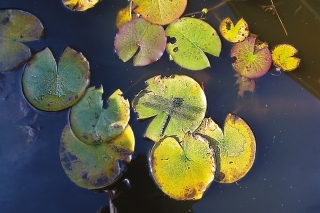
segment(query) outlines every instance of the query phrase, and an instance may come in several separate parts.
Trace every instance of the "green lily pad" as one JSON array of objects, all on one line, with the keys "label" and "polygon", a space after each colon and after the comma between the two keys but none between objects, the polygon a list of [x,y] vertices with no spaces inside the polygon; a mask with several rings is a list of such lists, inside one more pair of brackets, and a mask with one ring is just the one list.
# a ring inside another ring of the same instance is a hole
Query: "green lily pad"
[{"label": "green lily pad", "polygon": [[[114,44],[116,52],[122,61],[126,62],[127,61],[134,56],[133,62],[135,66],[144,66],[154,62],[158,60],[162,55],[164,51],[166,44],[166,39],[164,30],[162,26],[152,24],[141,18],[137,18],[128,22],[121,27],[116,35]],[[136,54],[138,50],[140,51]]]},{"label": "green lily pad", "polygon": [[122,93],[119,89],[114,92],[108,99],[108,106],[105,110],[103,107],[102,95],[103,93],[103,86],[97,89],[93,87],[88,88],[85,94],[81,100],[75,105],[71,108],[70,115],[70,122],[72,130],[76,137],[86,144],[93,145],[100,144],[104,142],[108,142],[120,135],[123,131],[127,125],[130,117],[130,109],[129,102],[123,98]]},{"label": "green lily pad", "polygon": [[242,18],[237,22],[235,26],[234,25],[232,21],[229,17],[227,17],[221,21],[219,29],[220,29],[221,34],[227,41],[234,42],[240,42],[244,40],[249,35],[249,31],[247,22]]},{"label": "green lily pad", "polygon": [[18,66],[25,61],[30,58],[31,54],[30,49],[25,45],[21,42],[27,42],[37,40],[42,36],[43,32],[43,26],[37,17],[27,12],[19,10],[13,10],[9,9],[7,10],[0,10],[0,71],[6,71],[14,68]]},{"label": "green lily pad", "polygon": [[156,143],[151,151],[150,160],[151,171],[155,181],[163,192],[174,199],[181,200],[196,200],[201,198],[204,192],[212,181],[214,177],[215,169],[214,153],[207,140],[200,136],[188,133],[184,136],[183,141],[179,142],[174,137],[167,137],[162,140],[161,143]]},{"label": "green lily pad", "polygon": [[225,121],[224,128],[224,134],[218,125],[210,118],[205,118],[200,126],[195,133],[200,135],[208,139],[214,149],[216,154],[217,168],[216,176],[218,176],[214,179],[221,183],[232,183],[237,181],[244,177],[252,167],[255,157],[256,148],[256,144],[254,136],[250,128],[246,122],[242,119],[232,114],[228,114]]},{"label": "green lily pad", "polygon": [[255,44],[256,38],[252,37],[247,37],[244,41],[237,43],[232,47],[231,52],[231,57],[235,57],[235,62],[232,64],[235,69],[241,76],[249,78],[258,78],[262,76],[270,69],[272,61],[270,52],[267,46],[263,47],[262,49],[256,48]]},{"label": "green lily pad", "polygon": [[77,11],[84,11],[93,7],[101,0],[62,0],[62,1],[69,9]]},{"label": "green lily pad", "polygon": [[146,81],[147,87],[136,95],[133,101],[133,106],[138,115],[138,119],[144,119],[156,116],[149,125],[144,136],[156,142],[157,142],[164,136],[175,136],[181,139],[187,131],[194,131],[200,124],[205,115],[207,103],[205,95],[200,85],[190,77],[182,75],[171,75],[173,76],[163,78],[159,75],[149,79]]},{"label": "green lily pad", "polygon": [[185,9],[187,4],[187,0],[174,0],[164,1],[142,0],[133,0],[133,1],[137,6],[134,10],[135,13],[139,14],[145,19],[153,24],[164,25],[168,24],[177,19],[182,15]]},{"label": "green lily pad", "polygon": [[166,29],[166,35],[172,38],[173,42],[167,44],[167,50],[170,55],[175,62],[182,67],[191,70],[200,70],[210,66],[210,62],[205,54],[205,52],[213,55],[217,57],[219,56],[221,49],[221,41],[215,29],[205,22],[199,19],[186,17],[187,18],[182,18],[170,24]]},{"label": "green lily pad", "polygon": [[105,143],[94,146],[88,145],[82,142],[72,133],[71,129],[68,124],[62,133],[60,145],[60,157],[61,163],[68,177],[76,184],[81,187],[89,189],[100,189],[108,186],[116,181],[126,169],[126,165],[131,161],[131,156],[134,150],[135,141],[134,140],[134,136],[130,126],[127,126],[122,134],[109,143]]},{"label": "green lily pad", "polygon": [[90,77],[89,63],[82,54],[68,47],[66,47],[60,59],[58,66],[49,48],[46,48],[35,55],[25,67],[22,79],[23,90],[26,98],[33,106],[41,110],[48,111],[56,111],[65,109],[76,103],[84,93],[87,86],[89,85]]}]

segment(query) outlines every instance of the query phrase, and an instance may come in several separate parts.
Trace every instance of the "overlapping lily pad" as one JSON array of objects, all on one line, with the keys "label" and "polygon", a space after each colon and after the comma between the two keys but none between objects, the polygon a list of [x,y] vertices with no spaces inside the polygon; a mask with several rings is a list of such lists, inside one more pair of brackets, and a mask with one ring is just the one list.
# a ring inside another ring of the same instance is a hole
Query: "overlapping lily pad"
[{"label": "overlapping lily pad", "polygon": [[196,200],[201,198],[204,192],[212,181],[214,177],[215,168],[214,153],[207,140],[200,136],[187,133],[181,142],[178,142],[174,137],[166,137],[159,143],[155,144],[151,151],[150,158],[150,164],[153,177],[160,188],[164,193],[177,200]]},{"label": "overlapping lily pad", "polygon": [[276,67],[280,67],[283,71],[292,71],[298,67],[300,63],[300,59],[295,57],[293,57],[298,51],[296,48],[288,44],[281,44],[274,47],[274,49],[272,51],[272,58],[273,62]]},{"label": "overlapping lily pad", "polygon": [[93,7],[101,0],[62,0],[65,5],[72,10],[79,11],[84,11]]},{"label": "overlapping lily pad", "polygon": [[85,58],[82,53],[77,52],[69,47],[66,47],[60,59],[58,66],[49,48],[46,48],[35,55],[25,67],[24,73],[22,79],[23,90],[26,98],[33,106],[41,110],[48,111],[56,111],[65,109],[76,103],[84,93],[86,88],[89,84],[90,78],[89,62]]},{"label": "overlapping lily pad", "polygon": [[131,161],[131,156],[133,152],[135,143],[133,133],[130,126],[127,126],[123,133],[109,143],[104,143],[93,146],[81,142],[73,133],[68,124],[62,133],[60,147],[60,158],[63,168],[70,179],[76,184],[81,187],[89,189],[100,189],[108,186],[116,181],[126,169],[126,165]]},{"label": "overlapping lily pad", "polygon": [[102,86],[97,89],[93,87],[88,88],[84,96],[77,104],[73,106],[70,112],[70,122],[72,130],[76,137],[86,144],[93,145],[99,144],[110,141],[118,136],[123,132],[127,125],[130,117],[130,113],[129,104],[128,100],[123,98],[122,93],[119,89],[114,92],[108,99],[108,104],[107,108],[104,108],[102,98],[103,90]]},{"label": "overlapping lily pad", "polygon": [[167,44],[167,50],[170,55],[175,62],[182,67],[191,70],[201,70],[207,67],[210,67],[210,63],[205,53],[205,52],[213,55],[218,57],[220,53],[221,49],[221,42],[219,37],[217,33],[214,28],[207,23],[199,19],[194,18],[186,17],[171,23],[166,29],[166,35],[170,37],[172,41]]},{"label": "overlapping lily pad", "polygon": [[163,78],[160,76],[156,76],[146,81],[147,87],[136,95],[133,101],[133,106],[135,110],[139,115],[138,119],[144,119],[156,116],[155,117],[150,124],[147,129],[145,136],[153,141],[157,142],[164,136],[175,136],[181,139],[187,131],[194,131],[200,124],[205,115],[207,103],[205,95],[200,85],[190,77],[182,75],[171,75],[173,76]]},{"label": "overlapping lily pad", "polygon": [[249,30],[247,22],[242,18],[234,25],[232,21],[228,16],[227,18],[223,19],[220,24],[220,29],[219,27],[222,36],[227,40],[234,43],[243,41],[249,34]]},{"label": "overlapping lily pad", "polygon": [[25,61],[31,56],[31,52],[29,48],[21,42],[27,42],[37,40],[42,36],[43,32],[43,26],[39,19],[33,15],[27,12],[20,10],[13,10],[10,9],[6,10],[0,10],[0,71],[6,71],[12,69],[16,67]]},{"label": "overlapping lily pad", "polygon": [[[158,60],[162,55],[164,51],[166,44],[166,39],[164,30],[162,26],[152,24],[141,18],[137,18],[128,22],[121,27],[116,35],[114,45],[117,53],[121,60],[125,62],[134,56],[133,62],[135,66],[144,66],[154,62]],[[136,53],[139,49],[139,51],[136,55]]]},{"label": "overlapping lily pad", "polygon": [[232,183],[237,181],[245,176],[251,168],[253,164],[255,157],[256,148],[256,144],[254,136],[250,128],[246,122],[242,119],[236,116],[237,115],[228,114],[225,121],[224,128],[224,133],[221,129],[211,118],[205,118],[202,123],[200,127],[196,130],[196,134],[200,134],[209,140],[214,148],[216,155],[217,165],[216,180],[221,183]]}]

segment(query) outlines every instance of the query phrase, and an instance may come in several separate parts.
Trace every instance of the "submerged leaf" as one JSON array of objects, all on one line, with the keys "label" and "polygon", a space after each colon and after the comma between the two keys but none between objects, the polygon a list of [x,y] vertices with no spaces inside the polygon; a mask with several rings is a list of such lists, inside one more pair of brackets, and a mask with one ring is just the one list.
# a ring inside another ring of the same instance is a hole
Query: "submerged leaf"
[{"label": "submerged leaf", "polygon": [[255,157],[256,148],[256,144],[254,136],[250,128],[245,121],[238,117],[229,113],[225,120],[224,129],[224,134],[218,125],[210,118],[205,118],[200,126],[196,131],[196,134],[199,134],[208,139],[214,148],[216,154],[217,168],[216,176],[215,180],[221,183],[232,183],[237,181],[244,177],[252,167]]},{"label": "submerged leaf", "polygon": [[133,0],[133,1],[137,6],[134,10],[135,13],[139,14],[145,19],[153,24],[164,25],[168,24],[177,19],[182,15],[185,9],[187,4],[187,0],[170,0],[164,1],[142,0]]},{"label": "submerged leaf", "polygon": [[92,87],[88,88],[84,96],[77,104],[73,106],[70,112],[70,122],[72,130],[76,137],[86,144],[93,145],[100,144],[104,142],[108,142],[121,134],[127,125],[129,120],[130,115],[129,102],[123,98],[122,93],[119,89],[114,92],[108,99],[108,105],[107,109],[103,108],[103,103],[102,98],[103,90],[102,86],[98,89]]},{"label": "submerged leaf", "polygon": [[84,11],[93,7],[100,1],[98,0],[62,0],[65,5],[72,10],[79,11]]},{"label": "submerged leaf", "polygon": [[272,51],[272,58],[273,62],[276,67],[280,67],[283,71],[292,71],[298,67],[300,63],[300,59],[295,57],[293,57],[298,51],[297,49],[292,46],[288,44],[279,44],[281,45],[277,45]]},{"label": "submerged leaf", "polygon": [[236,85],[237,83],[239,86],[238,95],[242,97],[245,91],[252,92],[254,92],[255,88],[255,80],[247,78],[242,76],[237,73],[235,76],[237,77]]},{"label": "submerged leaf", "polygon": [[63,167],[68,177],[76,184],[81,187],[89,189],[100,189],[108,186],[120,178],[125,169],[127,164],[131,161],[131,156],[134,150],[135,141],[134,140],[134,136],[131,127],[128,125],[122,134],[109,143],[105,143],[94,146],[89,145],[82,142],[72,133],[71,128],[67,125],[62,133],[60,145],[60,159]]},{"label": "submerged leaf", "polygon": [[237,22],[235,26],[234,25],[232,21],[228,16],[227,18],[223,19],[221,23],[220,24],[220,29],[219,27],[222,36],[227,40],[234,43],[243,41],[249,35],[249,31],[247,22],[242,18]]},{"label": "submerged leaf", "polygon": [[207,23],[201,20],[194,18],[182,18],[172,23],[167,27],[166,31],[166,35],[172,38],[173,42],[169,42],[167,45],[167,50],[170,55],[177,64],[187,69],[194,70],[200,70],[210,66],[210,62],[205,54],[205,52],[213,55],[218,57],[220,53],[221,49],[221,42],[219,37],[217,33],[214,28]]},{"label": "submerged leaf", "polygon": [[21,42],[27,42],[37,40],[42,36],[43,32],[43,27],[41,23],[38,18],[31,14],[27,12],[19,10],[0,10],[0,71],[6,71],[14,68],[19,65],[25,61],[31,56],[31,52],[29,48]]},{"label": "submerged leaf", "polygon": [[35,107],[41,110],[48,111],[56,111],[68,108],[74,104],[80,99],[89,83],[90,74],[89,63],[81,53],[77,52],[69,47],[66,47],[60,59],[58,67],[50,50],[47,48],[37,53],[25,67],[22,79],[22,84],[24,93],[28,101]]},{"label": "submerged leaf", "polygon": [[[125,24],[120,28],[115,38],[115,42],[114,43],[116,51],[121,60],[125,62],[134,56],[134,61],[133,59],[134,66],[144,66],[154,62],[158,60],[162,55],[164,51],[166,43],[166,39],[165,34],[163,27],[156,25],[151,24],[145,20],[141,18],[136,18]],[[139,48],[141,50],[135,55]]]},{"label": "submerged leaf", "polygon": [[138,119],[144,119],[156,116],[152,121],[148,127],[145,136],[153,141],[157,142],[164,136],[175,136],[181,139],[187,131],[194,131],[200,124],[205,115],[207,103],[205,95],[200,85],[190,77],[181,75],[173,75],[167,78],[161,78],[161,76],[156,76],[146,81],[147,87],[136,95],[133,101],[133,106],[135,110],[139,115]]},{"label": "submerged leaf", "polygon": [[232,64],[235,69],[241,76],[249,78],[256,78],[260,77],[266,73],[270,68],[272,60],[271,59],[271,55],[269,50],[267,46],[260,49],[256,48],[255,45],[256,38],[248,37],[243,41],[234,45],[231,50],[231,57],[235,57],[235,62]]},{"label": "submerged leaf", "polygon": [[153,177],[160,188],[164,193],[173,198],[179,200],[196,200],[201,198],[204,192],[212,181],[214,177],[215,168],[214,153],[207,140],[200,136],[187,133],[181,142],[178,142],[175,138],[171,137],[164,138],[162,142],[155,144],[151,151],[150,158],[150,164]]}]

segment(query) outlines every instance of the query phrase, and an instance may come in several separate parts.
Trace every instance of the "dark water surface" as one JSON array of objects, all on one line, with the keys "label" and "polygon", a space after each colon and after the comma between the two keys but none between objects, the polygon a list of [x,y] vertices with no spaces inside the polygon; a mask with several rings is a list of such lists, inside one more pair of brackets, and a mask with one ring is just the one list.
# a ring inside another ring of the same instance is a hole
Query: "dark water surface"
[{"label": "dark water surface", "polygon": [[[251,127],[255,135],[257,143],[256,160],[250,172],[241,180],[236,183],[228,185],[213,183],[199,202],[177,202],[164,195],[157,189],[148,173],[147,156],[153,143],[142,138],[149,121],[137,122],[136,115],[132,110],[130,123],[136,136],[136,147],[132,163],[126,176],[131,181],[132,189],[127,189],[114,201],[120,212],[193,212],[198,213],[227,212],[311,212],[320,212],[320,116],[319,85],[320,67],[319,48],[320,22],[317,15],[320,11],[320,2],[315,0],[300,0],[274,1],[290,36],[286,36],[277,18],[262,10],[257,4],[269,5],[270,1],[236,1],[223,6],[208,14],[206,20],[217,30],[221,19],[228,16],[232,18],[243,17],[248,21],[251,30],[272,45],[287,42],[297,47],[302,62],[300,67],[289,76],[283,73],[277,77],[271,74],[278,74],[274,69],[258,80],[255,93],[246,93],[243,98],[238,97],[234,74],[229,55],[231,44],[222,39],[223,46],[220,58],[209,56],[212,67],[199,72],[187,71],[170,62],[166,53],[157,63],[144,67],[133,67],[132,62],[123,63],[114,52],[113,41],[117,30],[114,23],[117,11],[128,3],[124,0],[112,1],[103,0],[94,8],[82,13],[73,12],[64,7],[60,0],[0,0],[0,9],[12,8],[26,10],[38,17],[44,25],[45,33],[41,40],[28,43],[34,53],[46,47],[50,48],[57,60],[65,47],[69,46],[83,53],[90,63],[92,75],[91,86],[103,85],[106,98],[118,88],[123,91],[125,97],[132,101],[134,95],[144,87],[144,80],[158,74],[167,76],[174,73],[189,75],[204,84],[208,102],[207,117],[211,117],[222,125],[227,114],[231,112],[245,119]],[[45,113],[34,110],[26,102],[21,92],[21,78],[23,66],[10,72],[0,72],[0,213],[33,212],[61,213],[80,212],[96,212],[100,207],[109,205],[107,193],[96,193],[79,187],[69,180],[61,166],[58,152],[61,132],[67,123],[68,110],[55,113]],[[194,12],[217,4],[221,1],[204,1],[189,0],[189,4],[186,12]],[[311,5],[312,11],[305,4]]]}]

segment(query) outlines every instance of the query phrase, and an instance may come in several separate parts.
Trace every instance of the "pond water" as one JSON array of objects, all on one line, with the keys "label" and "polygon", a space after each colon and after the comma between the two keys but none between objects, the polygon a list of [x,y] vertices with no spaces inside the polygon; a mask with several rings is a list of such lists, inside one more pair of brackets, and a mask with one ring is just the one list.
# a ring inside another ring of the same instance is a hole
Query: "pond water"
[{"label": "pond water", "polygon": [[[253,1],[232,1],[206,14],[206,20],[217,30],[221,20],[228,16],[235,19],[242,16],[247,20],[251,32],[257,34],[271,46],[285,42],[294,45],[299,51],[299,56],[302,60],[300,67],[290,74],[278,73],[274,68],[256,82],[257,86],[254,93],[245,93],[244,97],[238,97],[230,54],[231,44],[222,39],[223,47],[219,58],[208,56],[212,67],[196,73],[186,70],[169,61],[166,52],[158,62],[145,67],[133,67],[132,62],[123,63],[114,52],[113,40],[116,33],[115,18],[118,10],[126,6],[127,1],[101,1],[94,8],[82,13],[73,12],[66,8],[60,0],[1,0],[0,9],[14,8],[27,11],[38,17],[46,29],[42,39],[27,44],[35,53],[48,46],[57,60],[65,47],[69,46],[83,53],[90,63],[92,75],[90,86],[104,86],[105,98],[119,88],[124,92],[124,96],[131,102],[135,94],[145,87],[144,80],[156,75],[185,74],[203,83],[208,102],[207,117],[211,117],[221,126],[227,114],[231,112],[245,119],[253,131],[257,142],[256,159],[250,172],[242,179],[236,183],[227,185],[212,183],[201,200],[194,202],[175,201],[166,196],[157,188],[149,174],[147,157],[153,143],[142,138],[149,121],[139,122],[132,109],[130,122],[136,138],[136,146],[132,162],[125,177],[130,180],[132,189],[125,188],[114,200],[119,212],[193,212],[197,213],[226,212],[320,212],[320,100],[320,67],[319,52],[320,44],[318,40],[320,33],[320,1],[312,0],[292,0],[274,1],[289,36],[286,36],[277,17],[265,11],[257,5],[271,5],[269,0]],[[97,212],[100,207],[109,205],[108,193],[98,193],[78,187],[68,179],[61,165],[59,157],[59,146],[61,133],[68,120],[68,110],[54,113],[39,112],[28,105],[21,91],[21,77],[24,70],[22,66],[9,72],[0,72],[0,212],[10,213],[15,212]],[[221,1],[189,0],[186,13],[199,11],[203,8],[217,5]]]}]

